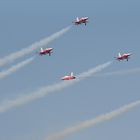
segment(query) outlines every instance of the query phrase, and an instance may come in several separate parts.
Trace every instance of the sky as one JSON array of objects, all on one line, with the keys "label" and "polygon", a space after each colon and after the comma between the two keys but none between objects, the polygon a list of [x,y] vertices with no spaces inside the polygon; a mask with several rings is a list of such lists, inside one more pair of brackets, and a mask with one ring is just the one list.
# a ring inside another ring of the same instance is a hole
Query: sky
[{"label": "sky", "polygon": [[[140,2],[137,0],[119,0],[115,1],[109,0],[88,0],[84,1],[76,0],[69,0],[71,1],[61,0],[57,1],[53,0],[26,0],[22,1],[18,0],[0,0],[0,17],[1,21],[0,28],[0,59],[12,53],[27,47],[34,43],[59,31],[71,25],[73,20],[77,17],[88,16],[90,22],[86,25],[74,26],[65,34],[51,43],[43,47],[51,47],[54,49],[51,57],[47,56],[40,56],[36,53],[38,49],[27,55],[18,59],[12,63],[0,67],[0,71],[7,70],[12,66],[31,58],[35,57],[33,62],[12,74],[0,80],[0,104],[7,99],[14,99],[18,96],[26,95],[35,91],[44,86],[55,84],[60,82],[61,77],[73,71],[75,75],[81,73],[106,62],[113,61],[110,66],[99,72],[100,74],[117,71],[133,69],[139,67],[140,37],[140,8]],[[139,83],[139,73],[134,74],[90,77],[71,86],[25,105],[17,108],[12,109],[0,114],[0,140],[43,140],[51,134],[73,125],[89,119],[95,118],[99,115],[112,111],[124,105],[140,99],[139,90],[140,90]],[[131,140],[140,138],[139,132],[140,128],[139,122],[140,114],[139,108],[136,108],[112,120],[78,132],[64,138],[66,140],[95,140],[124,139]],[[133,54],[128,62],[124,61],[120,62],[114,61],[114,57],[119,53],[131,52]]]}]

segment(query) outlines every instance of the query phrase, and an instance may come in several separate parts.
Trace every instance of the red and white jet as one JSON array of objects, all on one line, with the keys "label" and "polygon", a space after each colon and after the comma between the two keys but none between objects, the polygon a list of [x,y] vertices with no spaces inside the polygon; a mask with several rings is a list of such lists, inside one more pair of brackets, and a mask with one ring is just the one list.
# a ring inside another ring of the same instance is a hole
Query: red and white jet
[{"label": "red and white jet", "polygon": [[118,61],[126,59],[128,62],[128,59],[131,57],[129,56],[133,54],[129,53],[125,53],[121,55],[120,52],[116,58]]},{"label": "red and white jet", "polygon": [[49,57],[51,55],[53,48],[48,48],[44,49],[42,47],[39,53],[40,55],[44,55],[49,54]]},{"label": "red and white jet", "polygon": [[88,17],[84,17],[78,18],[78,16],[74,22],[75,25],[78,25],[84,23],[86,26],[86,22],[87,23],[89,18]]},{"label": "red and white jet", "polygon": [[67,75],[61,78],[61,80],[72,80],[77,78],[73,75],[73,73],[72,71],[70,75]]}]

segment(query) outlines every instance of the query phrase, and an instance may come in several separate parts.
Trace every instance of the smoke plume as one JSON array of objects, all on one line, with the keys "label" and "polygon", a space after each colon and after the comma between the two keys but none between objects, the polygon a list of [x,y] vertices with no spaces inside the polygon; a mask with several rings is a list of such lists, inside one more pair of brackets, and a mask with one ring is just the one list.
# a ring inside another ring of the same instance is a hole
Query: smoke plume
[{"label": "smoke plume", "polygon": [[46,46],[50,43],[54,41],[54,40],[58,38],[68,31],[71,27],[72,26],[69,26],[63,29],[58,32],[54,33],[54,34],[39,41],[33,44],[26,48],[22,49],[19,51],[12,53],[7,56],[4,56],[6,57],[0,59],[0,66],[3,66],[4,65],[12,62],[19,58],[20,58],[28,54],[29,54],[35,50],[41,47]]},{"label": "smoke plume", "polygon": [[45,140],[56,140],[61,139],[72,134],[80,131],[87,128],[92,127],[100,123],[108,121],[114,118],[119,116],[124,113],[140,105],[140,100],[137,101],[126,105],[125,105],[120,108],[113,111],[109,113],[104,114],[92,119],[84,121],[80,123],[70,127],[66,128],[63,130],[57,133],[55,133],[47,137]]},{"label": "smoke plume", "polygon": [[94,74],[102,70],[110,65],[111,65],[112,62],[109,62],[105,63],[89,70],[86,72],[82,72],[84,73],[79,74],[75,80],[67,81],[63,81],[52,85],[39,88],[38,90],[29,94],[23,95],[20,96],[14,99],[11,99],[3,101],[0,105],[0,113],[5,112],[13,108],[15,108],[29,103],[33,101],[44,97],[51,93],[60,91],[67,87],[68,87],[75,84],[76,83],[80,82],[80,81],[92,76],[94,76]]},{"label": "smoke plume", "polygon": [[30,58],[19,63],[15,65],[14,65],[10,68],[1,72],[0,73],[0,79],[4,78],[16,72],[27,65],[31,63],[34,59],[34,57],[33,57],[31,58]]}]

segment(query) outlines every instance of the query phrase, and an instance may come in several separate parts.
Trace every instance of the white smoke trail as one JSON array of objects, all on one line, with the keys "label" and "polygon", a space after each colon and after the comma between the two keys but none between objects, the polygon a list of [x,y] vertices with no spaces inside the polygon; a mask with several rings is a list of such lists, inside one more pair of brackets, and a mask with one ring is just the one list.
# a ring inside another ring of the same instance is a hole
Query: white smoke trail
[{"label": "white smoke trail", "polygon": [[140,68],[138,67],[139,68],[135,68],[126,70],[122,70],[113,72],[110,72],[94,75],[99,77],[110,76],[116,76],[127,75],[140,73]]},{"label": "white smoke trail", "polygon": [[103,122],[108,121],[116,117],[117,117],[122,114],[140,105],[140,100],[137,101],[126,105],[125,105],[120,108],[113,111],[109,113],[104,114],[92,119],[84,121],[78,124],[67,128],[57,133],[55,133],[47,137],[45,140],[56,140],[61,139],[67,136],[77,132],[84,129],[95,126],[96,125]]},{"label": "white smoke trail", "polygon": [[30,58],[17,64],[12,66],[12,67],[7,70],[5,70],[1,72],[0,73],[0,79],[4,78],[14,73],[22,68],[27,65],[31,63],[34,59],[34,57],[33,57],[31,58]]},{"label": "white smoke trail", "polygon": [[64,34],[65,33],[72,27],[70,26],[67,27],[63,29],[58,32],[54,33],[54,34],[39,41],[33,44],[26,48],[22,49],[19,51],[13,53],[7,56],[4,56],[6,57],[0,59],[0,66],[2,66],[6,64],[10,63],[17,59],[26,55],[29,54],[34,51],[34,50],[47,45]]},{"label": "white smoke trail", "polygon": [[79,77],[78,75],[77,79],[70,81],[63,81],[52,85],[39,88],[37,91],[30,93],[32,94],[24,95],[20,96],[14,99],[8,100],[3,101],[0,105],[0,113],[5,112],[13,108],[15,108],[31,102],[38,99],[42,98],[46,96],[50,93],[57,92],[61,90],[74,84],[75,83],[79,82],[84,79],[90,77],[88,76],[92,76],[96,73],[102,70],[110,65],[111,65],[112,62],[108,62],[104,64],[103,64],[91,69],[86,72],[79,74]]}]

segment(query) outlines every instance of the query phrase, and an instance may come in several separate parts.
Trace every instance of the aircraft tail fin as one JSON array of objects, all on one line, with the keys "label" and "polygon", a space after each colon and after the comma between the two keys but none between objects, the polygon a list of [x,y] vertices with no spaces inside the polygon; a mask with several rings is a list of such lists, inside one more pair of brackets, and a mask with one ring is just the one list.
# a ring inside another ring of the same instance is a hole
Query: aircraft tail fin
[{"label": "aircraft tail fin", "polygon": [[43,48],[40,48],[41,52],[43,52]]},{"label": "aircraft tail fin", "polygon": [[79,21],[79,18],[77,16],[76,21]]},{"label": "aircraft tail fin", "polygon": [[72,77],[74,75],[72,71],[71,74]]},{"label": "aircraft tail fin", "polygon": [[119,51],[118,56],[121,57],[121,53]]}]

